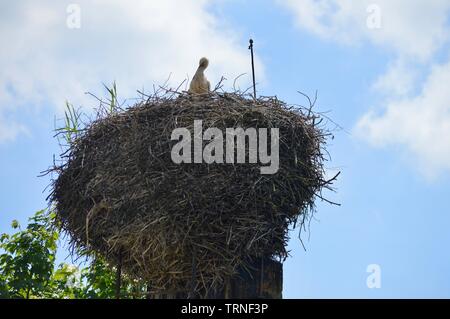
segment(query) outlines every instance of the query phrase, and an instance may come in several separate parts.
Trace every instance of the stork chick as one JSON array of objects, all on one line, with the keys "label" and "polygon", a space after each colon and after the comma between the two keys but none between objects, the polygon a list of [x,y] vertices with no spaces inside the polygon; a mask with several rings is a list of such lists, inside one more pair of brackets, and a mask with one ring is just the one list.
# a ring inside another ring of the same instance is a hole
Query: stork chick
[{"label": "stork chick", "polygon": [[197,70],[190,84],[189,91],[187,92],[194,94],[204,94],[209,92],[210,90],[210,83],[206,78],[204,74],[204,70],[208,67],[209,63],[208,59],[206,57],[202,57],[199,62],[199,65]]}]

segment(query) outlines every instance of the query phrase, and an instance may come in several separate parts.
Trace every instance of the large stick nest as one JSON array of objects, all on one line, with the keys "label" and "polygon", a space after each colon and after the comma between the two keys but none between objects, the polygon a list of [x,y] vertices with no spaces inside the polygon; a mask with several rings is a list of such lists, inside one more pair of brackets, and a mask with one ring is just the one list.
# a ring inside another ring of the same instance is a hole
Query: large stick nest
[{"label": "large stick nest", "polygon": [[[150,96],[132,107],[114,112],[103,112],[78,132],[61,156],[62,163],[50,169],[58,175],[53,181],[50,200],[55,206],[60,225],[69,235],[74,247],[98,253],[114,264],[121,262],[123,272],[150,282],[153,291],[182,290],[191,289],[202,290],[221,286],[239,268],[246,267],[249,260],[264,256],[283,259],[287,256],[288,227],[297,223],[301,226],[310,218],[314,208],[314,201],[324,188],[329,188],[332,180],[325,180],[323,148],[330,133],[318,125],[321,117],[305,108],[289,106],[275,98],[260,98],[256,100],[237,94],[214,94],[201,97],[193,97],[185,94],[158,96]],[[186,127],[192,131],[194,120],[203,120],[203,130],[214,127],[224,130],[231,127],[280,128],[279,171],[272,175],[262,175],[260,171],[261,164],[175,164],[171,158],[171,148],[177,141],[170,140],[174,128]]]}]

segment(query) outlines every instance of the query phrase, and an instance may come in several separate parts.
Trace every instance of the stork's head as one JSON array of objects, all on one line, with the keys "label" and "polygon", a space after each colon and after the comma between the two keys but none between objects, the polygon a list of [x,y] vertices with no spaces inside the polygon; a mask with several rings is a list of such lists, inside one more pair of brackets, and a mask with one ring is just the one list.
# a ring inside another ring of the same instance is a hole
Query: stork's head
[{"label": "stork's head", "polygon": [[202,57],[199,62],[199,66],[205,69],[208,67],[209,63],[208,59],[206,57]]}]

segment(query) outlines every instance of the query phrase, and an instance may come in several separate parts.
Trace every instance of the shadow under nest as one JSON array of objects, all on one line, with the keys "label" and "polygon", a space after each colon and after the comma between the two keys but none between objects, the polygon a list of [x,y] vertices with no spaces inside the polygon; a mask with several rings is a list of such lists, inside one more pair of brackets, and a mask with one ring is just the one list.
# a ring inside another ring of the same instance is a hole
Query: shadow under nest
[{"label": "shadow under nest", "polygon": [[[262,257],[284,260],[287,256],[288,227],[296,225],[304,226],[314,211],[314,200],[319,197],[323,188],[330,188],[333,181],[325,178],[324,164],[325,143],[330,133],[318,124],[322,118],[306,108],[292,107],[273,97],[254,99],[234,93],[212,94],[196,98],[185,94],[162,96],[151,96],[129,108],[98,116],[77,133],[61,156],[62,165],[56,165],[50,170],[58,175],[52,182],[50,201],[56,209],[59,226],[70,235],[71,244],[75,247],[100,254],[111,264],[121,263],[122,269],[127,275],[150,282],[152,292],[186,290],[194,280],[196,291],[206,291],[220,287],[240,268],[246,268],[252,259]],[[171,140],[171,133],[176,128],[185,127],[192,131],[194,120],[203,120],[203,130],[214,127],[224,130],[231,127],[254,128],[279,128],[279,171],[271,175],[262,175],[260,171],[261,164],[174,163],[171,158],[171,148],[177,141]]]}]

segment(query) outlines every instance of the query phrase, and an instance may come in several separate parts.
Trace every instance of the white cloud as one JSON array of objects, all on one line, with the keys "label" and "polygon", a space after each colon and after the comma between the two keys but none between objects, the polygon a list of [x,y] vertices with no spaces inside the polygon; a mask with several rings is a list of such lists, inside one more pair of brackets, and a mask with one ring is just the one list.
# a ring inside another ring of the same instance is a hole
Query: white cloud
[{"label": "white cloud", "polygon": [[[438,50],[450,41],[450,29],[448,24],[450,5],[449,0],[432,0],[428,1],[414,0],[379,0],[375,1],[327,0],[287,0],[282,3],[294,13],[296,25],[325,39],[351,45],[359,45],[367,42],[385,49],[394,56],[385,73],[380,75],[372,87],[384,97],[383,106],[375,107],[361,118],[354,129],[357,135],[375,146],[404,145],[420,164],[419,169],[428,176],[434,176],[441,170],[450,170],[450,91],[448,87],[450,80],[450,62],[443,64],[434,64],[430,67]],[[373,22],[374,14],[380,13],[380,28],[369,28],[367,22]],[[430,76],[423,82],[419,82],[418,69],[429,69]],[[421,88],[421,92],[414,92],[416,87]]]},{"label": "white cloud", "polygon": [[448,87],[450,82],[450,62],[443,65],[437,65],[433,67],[431,73],[426,80],[420,93],[413,98],[397,99],[390,101],[382,115],[377,115],[373,112],[366,114],[359,122],[357,126],[357,132],[374,145],[381,145],[404,144],[419,160],[421,170],[431,178],[441,170],[450,170],[450,91]]},{"label": "white cloud", "polygon": [[[19,111],[45,107],[61,108],[67,98],[77,105],[95,102],[85,96],[83,92],[99,90],[102,82],[109,83],[116,80],[121,97],[136,97],[136,89],[146,88],[151,90],[153,83],[161,83],[172,73],[172,85],[178,84],[188,75],[192,76],[197,66],[197,62],[201,56],[209,56],[210,64],[206,74],[214,84],[224,75],[230,80],[242,73],[249,73],[248,49],[245,43],[238,43],[240,37],[217,17],[208,12],[209,0],[157,1],[134,0],[130,1],[111,0],[77,1],[81,9],[81,29],[68,29],[66,22],[68,1],[33,0],[3,3],[0,15],[0,36],[2,49],[0,53],[0,130],[0,140],[14,137],[3,132],[10,132],[2,118],[14,116],[19,123]],[[262,79],[263,69],[257,57],[258,68]]]},{"label": "white cloud", "polygon": [[4,143],[12,141],[20,134],[23,133],[28,133],[28,130],[22,125],[18,123],[14,122],[7,121],[6,119],[0,117],[0,143]]},{"label": "white cloud", "polygon": [[413,91],[418,75],[415,69],[410,67],[408,64],[401,59],[398,59],[389,65],[387,71],[379,77],[373,85],[373,89],[383,93],[390,96],[404,96],[409,94]]},{"label": "white cloud", "polygon": [[[449,0],[431,0],[427,1],[417,0],[362,0],[358,1],[346,0],[279,0],[279,3],[293,12],[296,26],[325,38],[348,44],[357,44],[364,40],[368,40],[377,45],[381,45],[401,55],[423,59],[427,59],[444,43],[448,41],[450,33],[447,27],[447,20],[450,4]],[[373,28],[370,23],[374,14],[380,14],[380,28]]]}]

